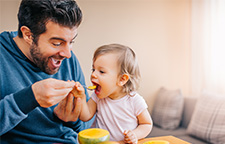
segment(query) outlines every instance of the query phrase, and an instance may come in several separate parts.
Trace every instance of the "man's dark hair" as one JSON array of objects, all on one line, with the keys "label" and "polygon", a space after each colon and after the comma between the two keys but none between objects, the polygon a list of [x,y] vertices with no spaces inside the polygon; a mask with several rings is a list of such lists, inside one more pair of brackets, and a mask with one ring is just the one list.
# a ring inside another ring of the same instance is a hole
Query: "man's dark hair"
[{"label": "man's dark hair", "polygon": [[76,2],[73,0],[22,0],[19,10],[18,15],[19,24],[18,31],[18,35],[19,37],[23,37],[20,29],[22,26],[26,26],[31,30],[33,38],[35,44],[37,44],[38,39],[40,34],[44,33],[46,30],[46,22],[51,21],[63,26],[67,27],[72,28],[75,26],[79,26],[82,20],[82,13]]}]

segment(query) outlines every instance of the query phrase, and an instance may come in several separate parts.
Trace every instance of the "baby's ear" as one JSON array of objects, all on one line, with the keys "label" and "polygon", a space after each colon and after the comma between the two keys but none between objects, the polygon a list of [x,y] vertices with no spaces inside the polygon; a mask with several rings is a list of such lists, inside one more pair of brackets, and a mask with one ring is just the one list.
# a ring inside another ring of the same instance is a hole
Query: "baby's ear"
[{"label": "baby's ear", "polygon": [[122,75],[121,76],[119,82],[119,86],[122,86],[126,84],[129,79],[129,75],[128,74],[124,74]]}]

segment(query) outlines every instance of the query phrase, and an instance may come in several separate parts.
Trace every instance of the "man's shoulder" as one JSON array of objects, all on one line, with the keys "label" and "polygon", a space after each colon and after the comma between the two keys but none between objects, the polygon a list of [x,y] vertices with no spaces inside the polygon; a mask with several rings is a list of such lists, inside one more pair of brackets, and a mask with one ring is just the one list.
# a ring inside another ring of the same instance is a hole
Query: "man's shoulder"
[{"label": "man's shoulder", "polygon": [[0,33],[0,37],[1,41],[0,41],[2,45],[4,39],[8,37],[9,33],[10,32],[5,31]]},{"label": "man's shoulder", "polygon": [[15,37],[19,34],[18,33],[17,31],[4,31],[0,33],[0,36],[3,37],[11,37],[9,36]]},{"label": "man's shoulder", "polygon": [[11,38],[15,38],[13,37],[17,36],[17,32],[13,32],[5,31],[0,34],[0,38],[1,44],[0,42],[1,45],[5,45],[6,44],[7,46],[7,43],[11,43]]}]

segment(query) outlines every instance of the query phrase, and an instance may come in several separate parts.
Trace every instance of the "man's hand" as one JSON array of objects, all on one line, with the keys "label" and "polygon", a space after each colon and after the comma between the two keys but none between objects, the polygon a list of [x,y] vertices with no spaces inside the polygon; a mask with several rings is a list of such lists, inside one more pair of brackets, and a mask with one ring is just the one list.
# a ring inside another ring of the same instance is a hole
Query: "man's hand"
[{"label": "man's hand", "polygon": [[57,107],[55,107],[54,112],[57,117],[62,120],[66,122],[72,121],[76,121],[78,118],[80,114],[81,108],[81,99],[79,98],[75,98],[71,92],[66,98],[59,103]]},{"label": "man's hand", "polygon": [[44,108],[50,107],[56,104],[65,98],[70,92],[73,88],[75,84],[75,82],[72,82],[68,81],[68,82],[61,80],[59,80],[51,78],[49,79],[47,79],[40,81],[37,82],[32,85],[32,88],[35,98],[41,107],[46,107]]}]

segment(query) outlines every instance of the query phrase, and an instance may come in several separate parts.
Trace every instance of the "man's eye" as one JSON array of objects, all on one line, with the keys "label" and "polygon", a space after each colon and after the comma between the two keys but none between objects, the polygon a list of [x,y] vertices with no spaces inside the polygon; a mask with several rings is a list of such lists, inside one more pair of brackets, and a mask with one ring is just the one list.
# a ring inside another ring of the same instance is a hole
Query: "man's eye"
[{"label": "man's eye", "polygon": [[62,44],[60,43],[53,43],[54,46],[60,46]]}]

